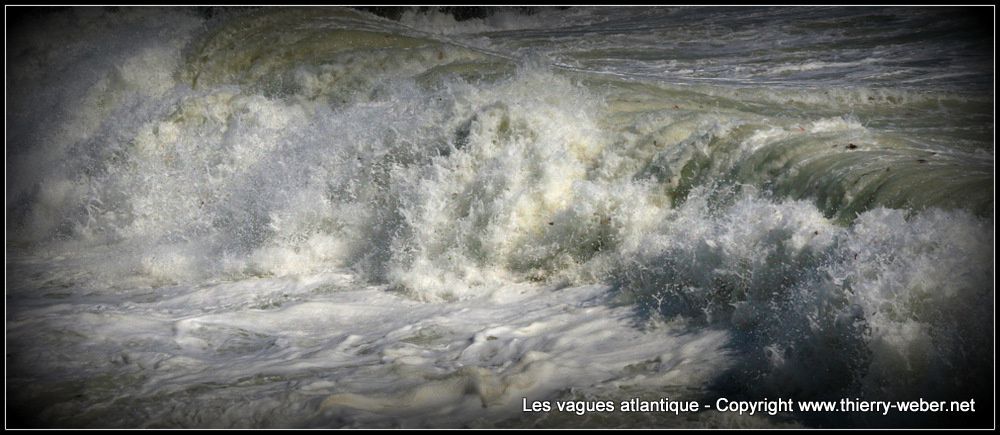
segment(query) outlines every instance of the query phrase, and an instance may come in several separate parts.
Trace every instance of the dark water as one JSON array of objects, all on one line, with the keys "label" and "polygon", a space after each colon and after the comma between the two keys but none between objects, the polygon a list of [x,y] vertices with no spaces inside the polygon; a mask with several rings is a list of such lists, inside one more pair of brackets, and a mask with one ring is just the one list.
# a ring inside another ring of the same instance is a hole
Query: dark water
[{"label": "dark water", "polygon": [[[53,427],[978,427],[992,407],[994,162],[992,21],[987,8],[807,8],[530,8],[363,10],[334,8],[14,9],[8,35],[7,189],[8,413],[18,425]],[[524,413],[521,400],[621,400],[666,397],[712,404],[721,396],[734,400],[976,400],[977,412],[905,413],[798,412],[744,416],[712,410],[695,413]]]}]

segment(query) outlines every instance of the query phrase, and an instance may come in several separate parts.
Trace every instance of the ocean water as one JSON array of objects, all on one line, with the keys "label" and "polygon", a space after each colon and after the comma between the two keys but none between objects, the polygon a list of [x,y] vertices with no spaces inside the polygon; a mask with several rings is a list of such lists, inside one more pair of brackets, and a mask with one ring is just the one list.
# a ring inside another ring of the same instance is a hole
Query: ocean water
[{"label": "ocean water", "polygon": [[[8,8],[6,155],[6,389],[8,427],[928,427],[989,426],[994,406],[994,110],[992,8],[548,8],[463,11],[319,8],[76,8],[43,10]],[[976,412],[793,412],[742,414],[731,412],[524,412],[524,401],[623,401],[635,398],[715,404],[717,400],[976,400]]]}]

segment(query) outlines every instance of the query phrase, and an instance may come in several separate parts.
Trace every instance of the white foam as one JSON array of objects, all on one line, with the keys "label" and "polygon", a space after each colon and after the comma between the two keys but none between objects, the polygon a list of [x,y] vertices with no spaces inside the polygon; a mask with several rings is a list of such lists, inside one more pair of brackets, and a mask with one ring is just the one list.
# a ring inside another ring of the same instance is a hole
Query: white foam
[{"label": "white foam", "polygon": [[[8,193],[12,306],[9,336],[14,344],[15,390],[39,401],[55,423],[107,422],[111,426],[483,426],[519,420],[521,396],[538,399],[670,393],[693,398],[724,391],[812,398],[832,393],[909,400],[927,390],[957,399],[985,369],[992,329],[981,327],[992,311],[992,214],[978,217],[960,208],[986,210],[979,187],[994,162],[990,151],[975,158],[931,155],[919,146],[928,131],[974,149],[982,144],[957,132],[977,120],[979,99],[898,89],[690,86],[553,69],[554,53],[518,46],[517,31],[493,38],[488,33],[546,24],[553,10],[526,17],[506,13],[460,22],[439,13],[406,12],[402,22],[427,32],[456,36],[475,32],[503,55],[402,31],[394,24],[343,11],[323,11],[304,29],[279,25],[302,18],[304,11],[246,13],[207,22],[185,13],[74,11],[52,16],[64,31],[35,36],[32,49],[44,54],[14,68],[16,102]],[[765,426],[776,422],[699,413],[693,425],[734,424]],[[895,110],[940,110],[909,125],[882,122]],[[630,29],[639,15],[608,24],[613,33]],[[86,394],[86,399],[48,400],[50,391]],[[254,26],[281,28],[282,38],[262,38]],[[952,131],[932,123],[938,115],[961,124]],[[593,22],[593,12],[580,12],[573,23]]]}]

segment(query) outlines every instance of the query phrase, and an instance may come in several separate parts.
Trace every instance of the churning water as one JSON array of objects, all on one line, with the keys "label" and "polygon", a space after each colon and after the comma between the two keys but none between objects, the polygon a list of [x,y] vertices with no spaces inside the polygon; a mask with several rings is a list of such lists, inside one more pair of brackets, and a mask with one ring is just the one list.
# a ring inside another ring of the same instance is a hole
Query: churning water
[{"label": "churning water", "polygon": [[[390,18],[355,9],[79,9],[34,13],[7,23],[7,414],[16,425],[89,427],[605,427],[930,426],[975,424],[993,409],[994,142],[992,22],[978,17],[993,10],[886,8],[640,8],[498,9],[464,21],[436,10],[389,11]],[[777,399],[976,400],[981,416],[951,413],[796,413],[744,416],[710,410],[696,413],[524,413],[521,400],[626,400],[633,397],[697,401]]]}]

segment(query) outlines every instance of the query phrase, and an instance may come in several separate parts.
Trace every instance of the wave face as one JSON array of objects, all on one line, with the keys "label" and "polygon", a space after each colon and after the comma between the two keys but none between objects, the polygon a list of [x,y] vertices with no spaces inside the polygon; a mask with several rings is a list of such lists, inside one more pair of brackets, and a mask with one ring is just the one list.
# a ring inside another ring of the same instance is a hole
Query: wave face
[{"label": "wave face", "polygon": [[[11,384],[22,388],[14,414],[28,423],[79,426],[775,426],[909,426],[974,424],[951,415],[807,414],[745,418],[707,411],[686,419],[649,416],[531,416],[518,412],[521,397],[548,398],[713,397],[896,400],[969,400],[991,410],[993,288],[994,149],[991,28],[968,9],[860,8],[650,8],[493,9],[467,20],[435,10],[397,10],[393,20],[353,9],[72,9],[35,14],[8,42],[7,251]],[[78,361],[51,356],[73,351]]]}]

